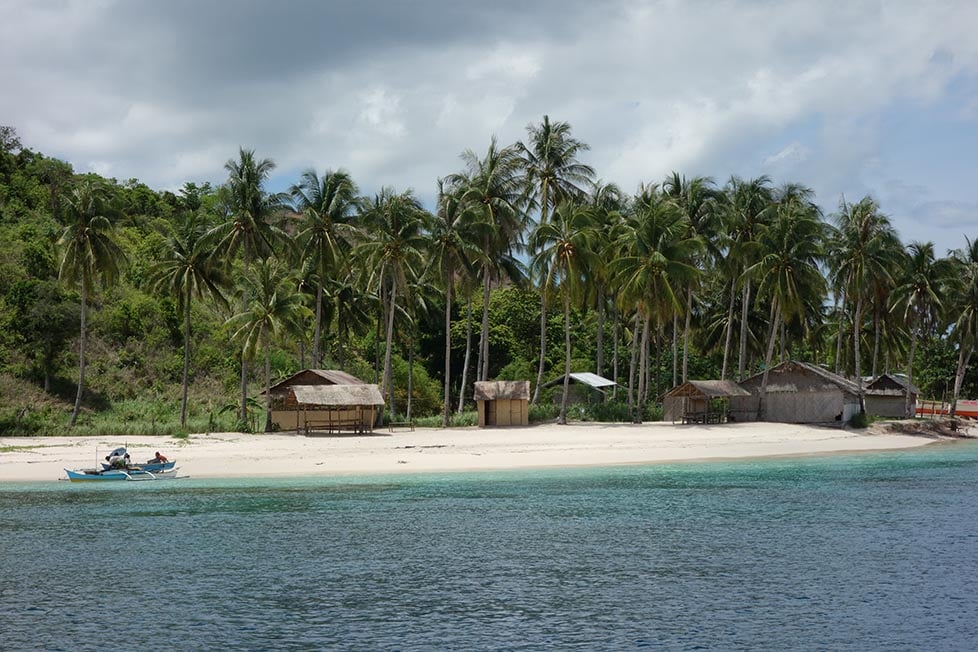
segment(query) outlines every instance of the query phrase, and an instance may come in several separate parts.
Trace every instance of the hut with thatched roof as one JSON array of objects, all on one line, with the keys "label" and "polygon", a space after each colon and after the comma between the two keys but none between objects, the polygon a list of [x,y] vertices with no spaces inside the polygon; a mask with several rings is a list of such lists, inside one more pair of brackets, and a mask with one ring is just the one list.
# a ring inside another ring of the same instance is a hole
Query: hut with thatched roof
[{"label": "hut with thatched roof", "polygon": [[272,423],[280,430],[295,430],[301,432],[309,432],[320,429],[330,432],[341,430],[370,432],[375,422],[379,406],[383,406],[384,402],[376,385],[369,385],[348,373],[339,370],[305,369],[271,386]]},{"label": "hut with thatched roof", "polygon": [[752,395],[735,382],[728,380],[690,380],[672,389],[663,398],[664,420],[686,423],[722,423],[733,420],[744,420],[749,408],[747,400]]},{"label": "hut with thatched roof", "polygon": [[763,412],[759,414],[763,372],[741,381],[740,386],[751,393],[752,410],[747,416],[747,420],[759,420],[771,422],[798,423],[845,423],[860,411],[860,405],[857,386],[854,382],[813,364],[796,361],[786,361],[772,367],[768,373],[767,392]]},{"label": "hut with thatched roof", "polygon": [[[878,416],[894,418],[914,418],[916,411],[916,406],[919,390],[909,381],[905,375],[884,373],[868,383],[865,389],[865,406],[867,414]],[[908,393],[910,396],[908,409]]]},{"label": "hut with thatched roof", "polygon": [[496,426],[511,426],[528,425],[528,408],[530,396],[530,380],[522,381],[480,381],[475,383],[474,392],[474,398],[477,404],[479,427]]}]

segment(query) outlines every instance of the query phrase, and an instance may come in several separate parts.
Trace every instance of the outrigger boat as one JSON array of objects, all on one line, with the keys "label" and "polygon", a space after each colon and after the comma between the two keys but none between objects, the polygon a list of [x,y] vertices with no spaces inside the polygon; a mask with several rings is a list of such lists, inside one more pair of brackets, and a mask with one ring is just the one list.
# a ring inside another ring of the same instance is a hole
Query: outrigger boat
[{"label": "outrigger boat", "polygon": [[[137,465],[140,470],[150,472],[155,474],[174,470],[176,461],[169,461],[165,462],[149,462]],[[112,470],[112,466],[109,463],[101,462],[102,471]]]},{"label": "outrigger boat", "polygon": [[140,468],[114,469],[103,470],[95,469],[81,469],[75,470],[65,469],[67,480],[74,482],[99,481],[144,481],[170,479],[177,479],[176,469],[171,466],[171,470],[153,472]]}]

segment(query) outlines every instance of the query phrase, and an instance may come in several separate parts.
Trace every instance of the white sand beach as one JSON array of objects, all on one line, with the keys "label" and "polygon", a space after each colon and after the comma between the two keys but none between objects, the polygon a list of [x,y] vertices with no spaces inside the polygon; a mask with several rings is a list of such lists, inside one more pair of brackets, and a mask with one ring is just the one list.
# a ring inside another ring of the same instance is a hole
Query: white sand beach
[{"label": "white sand beach", "polygon": [[552,424],[510,428],[421,428],[388,433],[385,429],[366,436],[327,436],[309,437],[293,434],[256,435],[236,433],[197,434],[184,440],[167,437],[0,437],[0,482],[49,481],[64,477],[64,469],[92,467],[114,447],[127,445],[134,462],[146,461],[157,451],[178,462],[180,474],[199,478],[333,475],[482,470],[637,464],[691,460],[728,459],[887,450],[915,447],[934,442],[934,437],[897,433],[885,428],[858,430],[776,423],[736,423],[717,425],[677,425],[669,423],[625,424],[575,423],[563,426]]}]

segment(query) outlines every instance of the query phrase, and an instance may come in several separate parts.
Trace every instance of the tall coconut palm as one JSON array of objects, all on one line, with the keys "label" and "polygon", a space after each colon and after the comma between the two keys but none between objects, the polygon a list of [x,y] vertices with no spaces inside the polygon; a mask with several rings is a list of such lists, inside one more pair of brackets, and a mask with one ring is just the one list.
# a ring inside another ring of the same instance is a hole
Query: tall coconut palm
[{"label": "tall coconut palm", "polygon": [[[240,250],[242,256],[245,275],[249,273],[252,260],[263,259],[273,254],[278,246],[288,241],[286,234],[272,222],[273,218],[283,205],[284,196],[266,193],[264,186],[276,164],[270,159],[255,159],[254,150],[239,148],[239,160],[229,159],[224,166],[228,173],[228,178],[220,192],[227,215],[227,221],[211,229],[217,243],[215,248],[225,256],[225,260],[229,265]],[[241,360],[240,405],[239,417],[243,423],[247,418],[247,359]],[[242,312],[245,306],[246,297],[242,294]]]},{"label": "tall coconut palm", "polygon": [[70,191],[65,200],[63,216],[68,222],[58,241],[62,254],[59,276],[62,281],[80,288],[81,299],[79,353],[79,379],[74,407],[69,426],[74,427],[80,412],[85,385],[87,327],[87,307],[91,291],[98,282],[108,286],[115,281],[126,258],[124,253],[115,240],[114,230],[109,217],[108,190],[104,185],[90,178],[86,178]]},{"label": "tall coconut palm", "polygon": [[459,274],[470,275],[474,273],[474,264],[483,254],[480,244],[481,240],[473,228],[475,213],[466,209],[466,204],[463,200],[465,185],[445,186],[443,180],[438,181],[438,192],[437,211],[431,231],[430,265],[437,271],[445,291],[445,351],[443,427],[448,427],[450,420],[451,356],[451,316],[453,292]]},{"label": "tall coconut palm", "polygon": [[207,226],[199,216],[191,213],[168,240],[165,258],[157,263],[150,272],[154,291],[167,293],[176,298],[184,317],[184,360],[181,390],[181,426],[186,426],[191,340],[191,306],[193,297],[202,298],[206,295],[225,307],[227,303],[222,291],[228,280],[221,262],[215,253],[212,242],[206,237]]},{"label": "tall coconut palm", "polygon": [[392,356],[395,316],[401,295],[408,292],[412,279],[421,274],[426,256],[427,239],[424,233],[429,217],[411,190],[396,194],[393,189],[384,188],[365,204],[361,217],[363,224],[362,238],[355,247],[354,255],[362,264],[368,275],[368,286],[377,289],[378,294],[386,298],[386,347],[383,368],[382,388],[387,391],[391,413],[396,413],[392,377]]},{"label": "tall coconut palm", "polygon": [[[748,319],[752,288],[750,278],[743,276],[743,271],[755,263],[759,252],[757,239],[771,219],[773,194],[767,175],[745,181],[737,177],[731,177],[725,189],[724,214],[729,245],[727,255],[737,263],[735,275],[730,280],[733,285],[739,280],[742,284],[740,331],[738,363],[738,380],[744,380],[747,359]],[[728,322],[727,345],[728,349],[732,332],[732,313]],[[735,300],[735,290],[731,288],[730,312]]]},{"label": "tall coconut palm", "polygon": [[773,221],[759,236],[760,254],[758,260],[745,270],[745,274],[758,281],[756,296],[770,300],[770,323],[760,395],[759,415],[763,415],[765,407],[768,375],[780,326],[791,319],[802,320],[810,304],[809,296],[823,297],[825,293],[825,281],[819,267],[823,254],[824,230],[818,209],[814,205],[796,198],[782,196],[782,200],[778,203]]},{"label": "tall coconut palm", "polygon": [[618,186],[597,181],[592,184],[589,196],[589,203],[593,220],[592,246],[595,251],[601,253],[594,259],[591,277],[594,303],[597,312],[595,372],[599,375],[604,375],[605,321],[610,281],[609,274],[610,252],[611,252],[627,207],[627,198]]},{"label": "tall coconut palm", "polygon": [[[527,125],[528,141],[517,144],[526,174],[526,188],[540,212],[539,223],[544,224],[548,221],[550,213],[562,200],[582,201],[585,196],[586,185],[594,176],[594,169],[578,160],[580,154],[590,149],[587,144],[571,136],[571,126],[565,122],[552,122],[546,114],[539,125]],[[543,277],[538,279],[541,284],[540,355],[537,380],[532,401],[537,402],[545,368],[547,309],[547,271],[543,270]]]},{"label": "tall coconut palm", "polygon": [[972,240],[966,238],[966,247],[951,251],[950,264],[952,269],[948,285],[950,290],[947,296],[952,298],[950,308],[957,317],[954,322],[952,334],[958,346],[958,360],[956,368],[951,411],[951,416],[956,415],[956,402],[959,398],[965,374],[978,341],[978,239]]},{"label": "tall coconut palm", "polygon": [[481,235],[484,256],[480,260],[480,273],[483,284],[483,309],[479,356],[479,380],[487,380],[489,364],[489,305],[491,284],[503,277],[518,281],[522,278],[521,264],[516,257],[522,246],[521,237],[526,220],[523,172],[517,150],[514,146],[499,148],[494,136],[484,157],[480,158],[468,149],[461,156],[466,168],[463,173],[449,176],[448,182],[457,185],[464,184],[463,203],[477,215],[477,224],[473,226]]},{"label": "tall coconut palm", "polygon": [[639,314],[636,318],[636,330],[633,334],[633,343],[638,336],[637,328],[641,326],[641,341],[639,352],[638,410],[635,420],[640,420],[641,404],[645,396],[645,379],[648,369],[647,353],[651,320],[655,318],[659,324],[683,306],[678,291],[699,273],[694,264],[694,257],[701,247],[700,239],[689,235],[690,231],[687,221],[673,203],[663,199],[656,185],[642,186],[633,206],[633,214],[628,217],[616,248],[616,256],[611,268],[620,289],[620,299],[624,304],[636,306]]},{"label": "tall coconut palm", "polygon": [[879,278],[889,279],[894,268],[893,259],[901,255],[903,250],[895,230],[886,215],[881,212],[877,203],[868,196],[856,203],[849,203],[842,199],[836,216],[837,228],[837,239],[833,244],[835,249],[834,258],[839,263],[835,272],[838,278],[837,285],[843,287],[847,300],[852,304],[853,349],[854,373],[858,391],[861,411],[865,410],[861,369],[860,341],[862,333],[864,310],[873,287]]},{"label": "tall coconut palm", "polygon": [[570,304],[573,295],[581,296],[586,277],[592,274],[595,266],[594,262],[598,254],[594,247],[593,236],[594,217],[591,208],[565,200],[559,204],[547,222],[538,224],[530,238],[530,247],[535,252],[531,265],[535,267],[545,267],[552,271],[550,275],[559,286],[563,302],[565,341],[565,365],[562,401],[558,419],[558,424],[566,424],[571,366],[571,350]]},{"label": "tall coconut palm", "polygon": [[310,169],[303,173],[299,182],[291,187],[290,192],[297,210],[303,217],[303,226],[297,237],[301,251],[303,263],[312,267],[318,276],[315,299],[315,320],[312,351],[313,364],[318,367],[322,361],[321,347],[322,337],[324,288],[331,278],[338,275],[338,268],[345,262],[352,236],[352,222],[356,214],[358,190],[349,173],[343,170],[333,171],[328,169],[320,178],[314,170]]},{"label": "tall coconut palm", "polygon": [[[717,193],[712,179],[707,177],[696,177],[688,179],[674,171],[663,183],[663,190],[666,197],[674,203],[686,219],[690,229],[690,235],[700,238],[703,244],[702,254],[695,263],[701,269],[707,268],[711,262],[721,256],[720,245],[717,235]],[[696,285],[692,284],[685,288],[686,303],[684,312],[682,382],[686,382],[688,378],[689,341]]]},{"label": "tall coconut palm", "polygon": [[[912,242],[908,247],[904,263],[893,294],[893,310],[900,312],[911,337],[907,366],[907,376],[909,384],[913,382],[913,364],[917,344],[920,338],[934,331],[940,324],[943,305],[942,296],[952,269],[951,263],[946,259],[936,259],[933,243]],[[911,391],[906,393],[905,414],[911,414]]]},{"label": "tall coconut palm", "polygon": [[267,258],[258,262],[250,272],[242,276],[241,282],[246,300],[244,310],[231,317],[227,322],[233,333],[233,337],[242,343],[242,357],[247,360],[253,360],[260,345],[264,352],[265,415],[264,432],[270,432],[273,427],[271,416],[271,346],[274,337],[301,331],[303,321],[311,316],[298,291],[298,281],[274,258]]}]

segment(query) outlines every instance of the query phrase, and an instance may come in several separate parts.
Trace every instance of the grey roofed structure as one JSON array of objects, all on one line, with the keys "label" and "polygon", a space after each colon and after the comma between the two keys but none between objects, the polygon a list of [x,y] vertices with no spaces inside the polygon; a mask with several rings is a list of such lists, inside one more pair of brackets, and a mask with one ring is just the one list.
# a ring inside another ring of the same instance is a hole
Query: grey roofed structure
[{"label": "grey roofed structure", "polygon": [[744,419],[748,405],[745,401],[749,400],[751,393],[732,380],[690,380],[674,388],[665,394],[662,399],[665,420],[687,423],[723,423],[729,420]]},{"label": "grey roofed structure", "polygon": [[[744,389],[734,381],[726,380],[691,380],[683,384],[678,386],[666,394],[667,396],[690,395],[697,392],[703,396],[711,398],[741,396],[750,396],[750,392]],[[689,385],[695,388],[696,392],[682,391],[685,385]]]},{"label": "grey roofed structure", "polygon": [[[806,370],[837,386],[842,390],[854,395],[858,394],[858,389],[856,383],[846,378],[825,369],[817,365],[805,362],[791,360],[772,366],[769,373],[769,379],[768,392],[778,391],[775,387],[775,383],[771,382],[773,378],[770,372],[780,371],[791,369],[792,367]],[[762,371],[742,381],[741,385],[754,382],[759,383],[761,380],[764,372]]]},{"label": "grey roofed structure", "polygon": [[909,381],[905,374],[896,374],[884,373],[869,382],[865,385],[866,394],[885,395],[904,395],[906,391],[916,395],[919,394],[919,390]]},{"label": "grey roofed structure", "polygon": [[791,423],[845,423],[860,411],[859,391],[856,383],[819,366],[805,362],[791,360],[772,366],[768,372],[768,381],[762,414],[761,386],[763,382],[764,372],[756,374],[738,383],[745,389],[751,392],[752,410],[741,419]]},{"label": "grey roofed structure", "polygon": [[[571,381],[585,384],[596,389],[600,389],[617,385],[615,381],[610,380],[590,372],[576,372],[569,374]],[[565,380],[563,375],[542,385],[548,387],[561,383]]]},{"label": "grey roofed structure", "polygon": [[376,384],[359,384],[321,385],[294,385],[289,388],[294,394],[297,404],[304,406],[328,406],[335,407],[340,406],[385,405],[385,402]]},{"label": "grey roofed structure", "polygon": [[504,399],[529,400],[530,396],[530,381],[526,380],[520,381],[479,381],[474,383],[474,400],[479,401],[490,401]]}]

